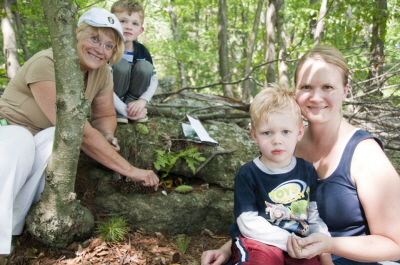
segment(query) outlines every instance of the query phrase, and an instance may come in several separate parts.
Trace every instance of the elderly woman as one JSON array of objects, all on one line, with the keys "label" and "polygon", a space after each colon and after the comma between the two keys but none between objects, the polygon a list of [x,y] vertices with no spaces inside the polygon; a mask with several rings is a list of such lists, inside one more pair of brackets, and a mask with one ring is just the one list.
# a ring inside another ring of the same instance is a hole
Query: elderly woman
[{"label": "elderly woman", "polygon": [[[51,153],[54,135],[54,126],[56,122],[56,89],[54,64],[52,50],[48,49],[38,53],[25,63],[10,82],[0,100],[0,167],[0,254],[9,254],[12,250],[11,243],[13,235],[19,235],[23,229],[25,217],[32,204],[38,201],[44,186],[44,172]],[[81,149],[88,155],[105,166],[144,185],[157,189],[159,180],[153,171],[136,168],[118,154],[119,148],[117,140],[114,136],[117,122],[113,102],[113,83],[110,67],[121,59],[124,48],[124,38],[122,28],[117,18],[108,11],[98,8],[92,8],[81,16],[78,22],[77,35],[77,49],[80,62],[80,68],[84,77],[85,94],[91,103],[91,123],[85,122]]]}]

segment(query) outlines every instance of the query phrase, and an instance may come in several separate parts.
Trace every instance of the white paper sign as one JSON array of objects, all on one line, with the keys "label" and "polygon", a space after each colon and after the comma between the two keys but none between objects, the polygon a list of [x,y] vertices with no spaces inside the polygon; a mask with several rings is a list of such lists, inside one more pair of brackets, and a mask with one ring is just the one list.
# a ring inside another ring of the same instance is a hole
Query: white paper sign
[{"label": "white paper sign", "polygon": [[187,137],[196,139],[196,138],[200,140],[200,142],[207,142],[212,143],[218,145],[218,142],[211,138],[208,133],[203,126],[200,121],[188,115],[187,116],[189,120],[190,124],[191,125],[182,123],[182,128],[185,135]]}]

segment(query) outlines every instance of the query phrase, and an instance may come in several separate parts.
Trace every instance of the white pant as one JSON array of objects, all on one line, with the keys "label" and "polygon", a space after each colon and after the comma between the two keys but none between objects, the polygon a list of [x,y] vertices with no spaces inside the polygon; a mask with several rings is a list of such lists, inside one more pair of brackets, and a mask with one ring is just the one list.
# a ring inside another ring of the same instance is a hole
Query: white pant
[{"label": "white pant", "polygon": [[26,216],[31,205],[39,201],[40,195],[43,191],[45,182],[44,173],[52,151],[55,127],[48,128],[40,132],[34,136],[24,127],[12,125],[0,126],[0,254],[9,254],[11,245],[12,235],[18,235],[22,233]]}]

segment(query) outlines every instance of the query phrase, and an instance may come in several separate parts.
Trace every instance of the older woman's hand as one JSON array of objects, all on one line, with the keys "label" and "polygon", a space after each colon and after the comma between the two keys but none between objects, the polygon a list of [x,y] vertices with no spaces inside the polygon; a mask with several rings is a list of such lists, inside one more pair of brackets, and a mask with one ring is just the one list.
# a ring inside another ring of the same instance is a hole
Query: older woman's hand
[{"label": "older woman's hand", "polygon": [[331,253],[330,251],[332,247],[332,238],[324,234],[320,233],[312,233],[309,237],[296,239],[295,237],[289,236],[287,243],[287,252],[291,257],[300,259],[301,258],[309,259],[313,257],[322,253]]},{"label": "older woman's hand", "polygon": [[118,143],[118,139],[113,135],[115,134],[110,133],[106,133],[104,134],[103,134],[107,141],[113,146],[115,151],[119,152],[120,151],[120,147]]},{"label": "older woman's hand", "polygon": [[132,170],[128,173],[127,177],[131,178],[134,181],[141,182],[143,186],[150,187],[154,187],[152,188],[156,191],[158,188],[159,183],[159,179],[157,175],[151,170],[145,170],[133,167],[132,166],[133,170]]}]

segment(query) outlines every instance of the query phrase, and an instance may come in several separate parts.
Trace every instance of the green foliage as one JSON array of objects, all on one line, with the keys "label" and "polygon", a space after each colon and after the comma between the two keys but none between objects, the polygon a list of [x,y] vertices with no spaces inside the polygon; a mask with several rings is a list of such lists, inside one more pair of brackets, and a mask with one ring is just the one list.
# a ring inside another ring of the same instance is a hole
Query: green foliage
[{"label": "green foliage", "polygon": [[191,241],[191,237],[188,236],[184,234],[180,234],[176,236],[176,241],[178,245],[178,249],[183,253],[185,253],[189,246]]},{"label": "green foliage", "polygon": [[[6,70],[7,69],[1,68],[1,64],[0,67],[0,92],[4,91],[1,89],[6,88],[6,87],[8,83],[8,79],[7,77]],[[0,94],[2,94],[1,92]]]},{"label": "green foliage", "polygon": [[193,174],[196,172],[195,164],[201,161],[205,161],[205,158],[201,156],[201,153],[197,152],[197,148],[193,147],[189,147],[185,150],[176,152],[168,152],[161,150],[154,150],[157,154],[157,159],[154,163],[155,170],[163,170],[166,172],[160,177],[163,178],[167,177],[170,171],[179,159],[184,159],[188,167],[192,170]]},{"label": "green foliage", "polygon": [[[43,9],[42,4],[40,0],[20,0],[22,1],[17,1],[18,5],[19,13],[22,19],[22,23],[24,34],[24,39],[27,47],[29,51],[29,55],[32,56],[36,53],[42,50],[47,49],[51,47],[50,36],[45,18]],[[20,53],[20,59],[22,65],[25,59],[21,51]]]},{"label": "green foliage", "polygon": [[101,236],[104,241],[109,242],[117,242],[121,241],[124,237],[128,230],[127,224],[125,218],[121,216],[112,216],[114,217],[110,217],[107,221],[102,223],[97,227],[96,232]]},{"label": "green foliage", "polygon": [[[153,57],[159,80],[167,76],[180,80],[178,59],[185,69],[185,78],[189,86],[202,86],[220,81],[218,57],[218,1],[178,0],[173,1],[159,0],[142,0],[145,10],[145,32],[137,39],[149,49]],[[371,39],[371,28],[374,16],[379,11],[374,1],[367,5],[365,0],[342,0],[329,2],[326,16],[324,18],[324,27],[322,43],[333,45],[343,52],[352,71],[353,82],[364,81],[368,74],[369,58]],[[287,41],[288,57],[288,76],[292,77],[296,61],[302,54],[313,46],[313,32],[320,12],[321,0],[312,4],[308,1],[287,0],[281,13],[284,18]],[[244,77],[244,68],[258,0],[232,0],[227,2],[227,13],[229,37],[228,42],[231,80],[238,80]],[[19,59],[22,66],[26,59],[21,44],[20,36],[23,36],[30,56],[40,51],[51,47],[50,39],[40,0],[21,0],[17,2],[22,24],[22,32],[17,32]],[[399,0],[387,0],[388,10],[387,32],[384,40],[385,50],[385,71],[395,66],[400,56],[400,25]],[[252,59],[251,67],[265,63],[265,22],[266,4],[265,2],[256,40],[255,50]],[[114,1],[74,0],[79,10],[79,15],[93,5],[109,9]],[[167,11],[170,4],[173,8],[176,16],[179,41],[175,41],[171,26],[171,18]],[[5,87],[8,81],[5,75],[5,56],[0,56],[0,87]],[[265,67],[259,67],[251,75],[261,85],[265,80]],[[222,95],[222,86],[215,86],[210,88],[200,89],[194,92],[208,93]],[[393,87],[400,83],[400,74],[389,76],[386,87]],[[233,85],[235,95],[240,95],[242,83]],[[181,84],[179,80],[173,85],[173,90],[181,89]],[[3,37],[0,33],[0,45],[3,51]],[[263,86],[254,85],[253,93]],[[384,96],[396,94],[391,91]],[[2,16],[6,15],[2,9]],[[276,51],[280,48],[276,44]]]}]

